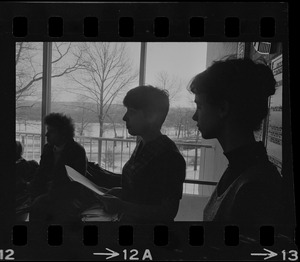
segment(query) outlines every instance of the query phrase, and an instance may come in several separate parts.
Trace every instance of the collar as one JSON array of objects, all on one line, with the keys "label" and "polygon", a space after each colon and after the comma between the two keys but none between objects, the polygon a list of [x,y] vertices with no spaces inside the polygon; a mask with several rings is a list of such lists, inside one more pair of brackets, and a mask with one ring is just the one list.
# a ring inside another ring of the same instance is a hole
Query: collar
[{"label": "collar", "polygon": [[170,139],[165,135],[162,134],[155,139],[145,144],[144,145],[142,140],[138,141],[138,144],[134,153],[133,154],[134,158],[138,156],[144,155],[143,156],[147,155],[148,157],[152,156],[152,157],[160,155],[160,154],[169,149],[172,147],[172,143],[170,143]]},{"label": "collar", "polygon": [[54,145],[53,148],[53,152],[56,152],[54,153],[59,152],[63,151],[64,147],[65,148],[66,143],[60,146],[59,147]]}]

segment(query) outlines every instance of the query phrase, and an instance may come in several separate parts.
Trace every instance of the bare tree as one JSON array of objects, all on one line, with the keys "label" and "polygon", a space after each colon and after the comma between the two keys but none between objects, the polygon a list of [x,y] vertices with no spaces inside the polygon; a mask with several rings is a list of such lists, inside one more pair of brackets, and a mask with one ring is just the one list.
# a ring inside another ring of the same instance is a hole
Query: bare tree
[{"label": "bare tree", "polygon": [[[41,43],[27,42],[16,42],[16,61],[15,59],[16,66],[16,110],[24,106],[23,102],[27,97],[31,97],[37,94],[37,84],[41,81],[43,77],[42,64],[42,48]],[[72,53],[70,52],[72,43],[59,43],[53,42],[52,59],[52,78],[57,78],[75,71],[76,70],[81,68],[81,65],[79,63],[80,59],[78,56],[70,65],[70,61],[66,62],[68,55]]]},{"label": "bare tree", "polygon": [[88,127],[90,123],[90,122],[87,117],[87,111],[86,113],[87,109],[84,107],[82,107],[81,112],[80,122],[80,126],[78,128],[78,132],[80,136],[84,136],[84,133],[85,131]]},{"label": "bare tree", "polygon": [[194,121],[193,120],[192,121],[193,109],[180,107],[179,106],[175,108],[174,108],[168,118],[168,123],[172,123],[170,124],[175,127],[175,134],[177,138],[177,139],[182,138],[189,138],[195,135],[196,129]]},{"label": "bare tree", "polygon": [[25,106],[21,103],[29,96],[33,96],[36,90],[34,89],[36,81],[35,82],[36,75],[36,71],[41,69],[41,65],[39,65],[36,57],[39,51],[39,45],[36,43],[16,42],[16,61],[15,59],[16,66],[16,109],[20,108]]},{"label": "bare tree", "polygon": [[[96,104],[96,109],[87,109],[96,114],[100,128],[99,129],[99,137],[103,137],[104,131],[104,122],[106,118],[110,118],[109,113],[111,106],[119,94],[137,80],[138,73],[134,72],[130,61],[128,57],[125,43],[118,43],[96,42],[94,43],[84,43],[78,47],[78,51],[76,55],[84,67],[80,74],[71,75],[72,80],[78,85],[74,88],[68,90],[79,95]],[[99,139],[98,148],[98,163],[101,163],[102,141]]]},{"label": "bare tree", "polygon": [[86,102],[86,100],[82,97],[78,99],[80,103],[76,105],[76,106],[80,112],[79,115],[79,120],[78,118],[79,125],[78,129],[77,129],[80,136],[84,136],[84,132],[89,129],[88,128],[91,122],[89,116],[88,112],[92,107],[90,103]]},{"label": "bare tree", "polygon": [[177,138],[180,138],[181,133],[183,132],[184,124],[184,117],[185,113],[183,108],[179,107],[177,109],[176,120],[175,118],[176,122],[173,124],[175,124],[176,130]]},{"label": "bare tree", "polygon": [[166,71],[161,71],[157,74],[156,79],[156,86],[157,86],[168,91],[169,93],[169,95],[170,101],[175,100],[179,94],[179,92],[181,88],[182,82],[178,77],[174,76],[171,77]]},{"label": "bare tree", "polygon": [[109,114],[108,113],[106,117],[109,119],[113,126],[114,134],[115,138],[119,137],[118,136],[116,126],[116,124],[113,117]]}]

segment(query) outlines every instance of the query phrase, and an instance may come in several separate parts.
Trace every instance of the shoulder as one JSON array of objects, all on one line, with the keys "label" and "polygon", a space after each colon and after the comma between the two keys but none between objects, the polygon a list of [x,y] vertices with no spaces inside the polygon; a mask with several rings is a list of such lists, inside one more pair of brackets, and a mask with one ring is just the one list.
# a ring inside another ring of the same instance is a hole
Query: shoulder
[{"label": "shoulder", "polygon": [[177,147],[174,141],[166,135],[162,135],[161,138],[162,142],[168,147],[172,148],[176,147],[177,149]]},{"label": "shoulder", "polygon": [[275,166],[271,162],[267,162],[264,164],[256,165],[246,170],[240,177],[239,182],[240,182],[239,187],[239,192],[243,194],[243,192],[248,194],[252,192],[252,194],[257,196],[262,195],[275,194],[279,194],[281,190],[283,180],[280,174]]},{"label": "shoulder", "polygon": [[27,167],[28,166],[28,162],[23,158],[19,159],[16,163],[17,170],[18,169],[22,169]]},{"label": "shoulder", "polygon": [[258,223],[281,223],[283,220],[282,216],[285,212],[284,197],[284,193],[282,185],[282,179],[276,167],[271,165],[266,165],[263,167],[252,169],[252,178],[247,179],[245,183],[242,184],[235,196],[235,209],[238,216],[242,216],[243,221],[251,218],[252,222],[255,221]]},{"label": "shoulder", "polygon": [[53,146],[49,145],[51,144],[46,143],[43,147],[41,157],[43,159],[47,159],[52,157],[53,153]]},{"label": "shoulder", "polygon": [[165,149],[162,153],[160,157],[163,159],[166,164],[167,165],[184,166],[184,169],[186,164],[184,157],[180,152],[177,146],[173,140],[172,140],[167,136],[163,136],[164,149]]},{"label": "shoulder", "polygon": [[51,151],[52,153],[53,149],[53,146],[49,145],[51,144],[46,143],[43,148],[43,152],[47,152]]},{"label": "shoulder", "polygon": [[34,160],[30,160],[28,161],[27,161],[30,166],[34,168],[39,166],[38,162]]},{"label": "shoulder", "polygon": [[67,147],[68,149],[73,151],[85,153],[85,150],[83,146],[74,140],[72,139],[67,145]]},{"label": "shoulder", "polygon": [[177,166],[186,166],[186,163],[184,158],[180,152],[178,151],[168,151],[170,152],[165,152],[162,156],[166,164],[171,164]]},{"label": "shoulder", "polygon": [[161,146],[165,149],[162,152],[163,154],[168,153],[179,153],[181,156],[181,154],[175,142],[167,136],[165,135],[163,135],[161,139]]},{"label": "shoulder", "polygon": [[248,183],[254,183],[252,182],[256,181],[259,183],[269,183],[267,184],[274,182],[278,183],[282,181],[282,178],[280,174],[275,165],[268,161],[265,162],[260,164],[258,164],[253,166],[244,171],[243,175],[245,179]]},{"label": "shoulder", "polygon": [[164,175],[167,179],[171,179],[175,182],[176,181],[180,182],[180,183],[184,181],[186,177],[186,163],[184,158],[179,151],[170,151],[165,153],[160,157],[162,164],[161,169]]}]

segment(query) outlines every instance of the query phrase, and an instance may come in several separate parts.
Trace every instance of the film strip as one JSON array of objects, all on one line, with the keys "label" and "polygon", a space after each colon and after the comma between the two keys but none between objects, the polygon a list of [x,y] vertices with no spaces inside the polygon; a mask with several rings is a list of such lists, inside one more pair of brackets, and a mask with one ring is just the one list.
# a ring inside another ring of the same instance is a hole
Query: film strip
[{"label": "film strip", "polygon": [[[295,213],[294,178],[292,170],[289,75],[288,14],[288,3],[108,3],[38,3],[11,3],[0,3],[1,67],[3,71],[1,97],[6,99],[1,112],[11,112],[4,115],[5,130],[2,135],[7,143],[2,152],[5,180],[1,198],[1,229],[0,260],[154,260],[269,260],[298,261],[298,248],[295,242],[296,226]],[[277,108],[276,115],[270,115],[263,125],[271,128],[257,134],[258,139],[264,141],[271,161],[275,163],[284,177],[289,204],[286,223],[279,225],[246,225],[206,222],[202,219],[194,220],[180,220],[173,223],[145,224],[134,224],[119,222],[83,221],[67,224],[30,223],[30,219],[17,220],[15,214],[15,178],[11,170],[15,170],[15,152],[12,148],[16,138],[16,95],[14,86],[16,86],[16,44],[23,42],[42,43],[59,42],[87,42],[164,43],[180,42],[201,43],[220,43],[226,47],[212,51],[228,54],[229,44],[234,43],[236,57],[257,58],[262,55],[271,64],[277,85],[283,89],[282,103],[278,104],[274,97],[271,108]],[[276,120],[282,111],[282,125],[278,126]]]}]

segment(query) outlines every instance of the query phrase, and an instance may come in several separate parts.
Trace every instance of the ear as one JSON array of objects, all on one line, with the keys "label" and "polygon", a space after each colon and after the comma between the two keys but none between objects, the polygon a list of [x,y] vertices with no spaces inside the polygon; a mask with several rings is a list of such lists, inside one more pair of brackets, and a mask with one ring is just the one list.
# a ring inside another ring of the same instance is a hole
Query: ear
[{"label": "ear", "polygon": [[151,113],[147,115],[147,118],[148,122],[152,124],[156,122],[158,118],[157,114]]},{"label": "ear", "polygon": [[221,102],[219,109],[219,115],[221,119],[222,117],[222,119],[228,116],[229,115],[230,107],[228,101],[224,100],[225,101]]},{"label": "ear", "polygon": [[157,113],[153,112],[149,112],[146,117],[146,119],[148,123],[151,127],[154,127],[160,125],[157,123],[160,123],[160,117]]}]

